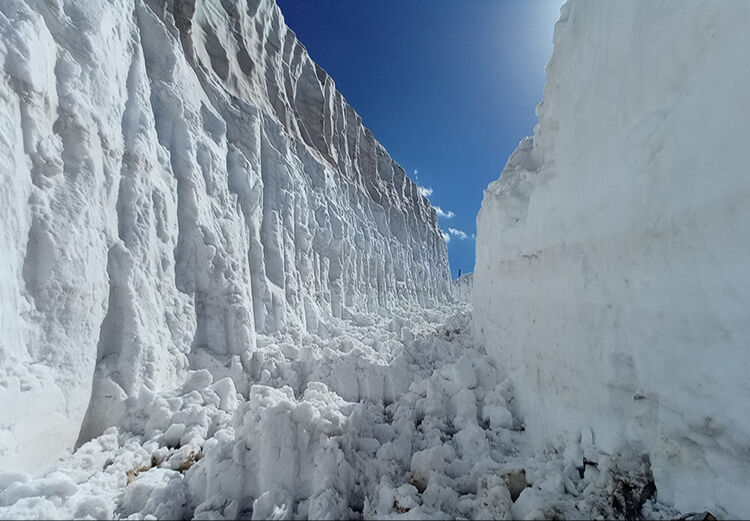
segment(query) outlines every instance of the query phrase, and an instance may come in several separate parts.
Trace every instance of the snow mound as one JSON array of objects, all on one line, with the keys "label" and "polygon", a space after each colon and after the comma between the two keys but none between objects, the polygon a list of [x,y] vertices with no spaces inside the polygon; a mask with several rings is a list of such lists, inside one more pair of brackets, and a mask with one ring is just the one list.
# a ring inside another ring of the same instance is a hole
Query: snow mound
[{"label": "snow mound", "polygon": [[258,333],[324,330],[331,319],[360,317],[416,307],[431,307],[451,299],[447,257],[434,210],[379,143],[283,21],[279,8],[271,1],[167,0],[92,2],[85,0],[6,0],[0,3],[0,130],[0,244],[4,248],[0,264],[0,457],[4,469],[36,473],[52,466],[56,458],[120,422],[132,397],[177,388],[190,370],[209,369],[215,377],[226,368],[249,366]]},{"label": "snow mound", "polygon": [[[621,518],[634,512],[656,519],[675,518],[677,513],[641,495],[651,480],[647,463],[635,457],[618,461],[596,451],[589,440],[576,440],[547,452],[531,453],[515,412],[515,400],[510,382],[469,335],[469,309],[403,313],[399,319],[376,319],[372,325],[333,321],[337,331],[327,336],[260,335],[251,375],[235,378],[243,383],[235,389],[232,377],[215,381],[206,370],[193,372],[181,388],[160,393],[145,393],[127,402],[129,420],[88,442],[49,473],[35,479],[25,474],[0,474],[0,518],[23,518],[238,519],[505,519],[574,518],[585,517]],[[280,347],[294,342],[301,347],[297,353]]]},{"label": "snow mound", "polygon": [[630,449],[649,456],[659,499],[684,510],[706,511],[742,518],[750,513],[748,444],[750,440],[750,384],[747,378],[750,294],[750,234],[748,124],[750,66],[745,56],[750,45],[750,4],[635,2],[609,3],[570,1],[565,5],[555,31],[555,46],[534,137],[523,139],[498,180],[487,188],[478,221],[474,331],[510,375],[526,426],[540,446],[561,434],[592,439],[598,448],[611,454]]}]

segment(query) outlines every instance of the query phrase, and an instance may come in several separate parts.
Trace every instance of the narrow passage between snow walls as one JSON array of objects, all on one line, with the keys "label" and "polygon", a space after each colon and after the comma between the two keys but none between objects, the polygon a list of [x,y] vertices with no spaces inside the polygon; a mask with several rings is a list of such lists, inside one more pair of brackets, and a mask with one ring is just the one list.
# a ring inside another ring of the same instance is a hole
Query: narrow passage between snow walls
[{"label": "narrow passage between snow walls", "polygon": [[750,4],[570,1],[563,7],[535,137],[522,141],[499,180],[488,188],[478,221],[476,272],[451,285],[445,247],[434,210],[304,50],[271,0],[112,0],[0,1],[0,245],[5,253],[0,259],[0,518],[256,519],[355,518],[615,518],[696,519],[747,514],[748,456],[748,285],[747,124],[750,30]]}]

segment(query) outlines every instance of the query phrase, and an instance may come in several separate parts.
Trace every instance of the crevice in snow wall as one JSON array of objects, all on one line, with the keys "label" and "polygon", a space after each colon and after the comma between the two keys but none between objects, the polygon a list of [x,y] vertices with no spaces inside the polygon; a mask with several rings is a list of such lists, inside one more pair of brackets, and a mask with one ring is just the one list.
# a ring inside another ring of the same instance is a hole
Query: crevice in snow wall
[{"label": "crevice in snow wall", "polygon": [[510,373],[528,430],[540,445],[562,434],[593,439],[600,448],[614,452],[627,445],[649,455],[660,501],[671,503],[682,511],[713,511],[740,518],[750,513],[750,496],[745,492],[750,475],[750,348],[750,269],[750,175],[750,127],[748,123],[750,67],[750,4],[664,1],[600,2],[570,1],[564,6],[555,29],[554,48],[534,137],[523,140],[498,179],[487,188],[478,219],[477,258],[473,301],[475,333]]},{"label": "crevice in snow wall", "polygon": [[0,3],[0,241],[4,251],[0,263],[0,458],[6,471],[40,472],[54,463],[54,458],[115,422],[127,402],[145,388],[158,391],[180,385],[186,370],[248,363],[257,333],[297,330],[314,332],[331,320],[412,307],[427,307],[451,300],[446,250],[433,209],[337,90],[332,79],[312,61],[272,1],[72,0],[8,0]]}]

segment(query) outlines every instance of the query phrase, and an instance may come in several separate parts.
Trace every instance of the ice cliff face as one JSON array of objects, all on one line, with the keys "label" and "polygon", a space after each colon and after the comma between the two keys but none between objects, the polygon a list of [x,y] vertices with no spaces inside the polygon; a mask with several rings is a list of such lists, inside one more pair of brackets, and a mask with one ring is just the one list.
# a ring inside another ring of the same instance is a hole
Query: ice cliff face
[{"label": "ice cliff face", "polygon": [[156,391],[179,385],[187,368],[247,365],[256,332],[303,330],[316,333],[330,317],[350,318],[412,306],[429,306],[449,299],[450,285],[445,245],[437,227],[435,212],[380,144],[287,27],[278,8],[271,1],[59,0],[54,2],[10,0],[0,3],[0,244],[4,250],[0,262],[0,460],[5,470],[39,471],[49,466],[60,452],[99,433],[122,412],[124,401],[146,387]]},{"label": "ice cliff face", "polygon": [[612,452],[628,446],[649,454],[659,498],[683,510],[724,509],[729,516],[747,516],[750,500],[746,492],[750,465],[750,380],[746,377],[750,361],[750,280],[749,131],[747,116],[750,106],[748,50],[750,46],[750,5],[746,3],[678,2],[637,2],[607,3],[571,1],[565,6],[555,32],[555,46],[534,137],[523,140],[498,179],[487,188],[478,221],[477,262],[474,298],[475,330],[511,374],[525,419],[541,443],[563,432]]}]

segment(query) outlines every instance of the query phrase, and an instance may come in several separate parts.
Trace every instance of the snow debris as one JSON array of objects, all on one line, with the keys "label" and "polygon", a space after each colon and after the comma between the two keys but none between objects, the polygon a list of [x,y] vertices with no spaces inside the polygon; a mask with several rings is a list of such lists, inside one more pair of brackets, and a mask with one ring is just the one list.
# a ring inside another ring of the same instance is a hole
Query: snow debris
[{"label": "snow debris", "polygon": [[[646,494],[653,483],[646,459],[611,457],[584,446],[587,440],[576,440],[543,453],[531,453],[521,419],[512,415],[514,399],[510,382],[468,334],[469,307],[400,314],[398,319],[373,318],[367,326],[356,320],[332,322],[333,335],[259,337],[250,375],[241,369],[215,382],[206,370],[190,372],[184,385],[171,392],[155,393],[144,389],[138,397],[128,400],[124,423],[87,442],[52,471],[38,478],[16,473],[0,474],[0,518],[34,517],[71,518],[180,518],[213,519],[325,518],[436,519],[471,518],[626,517],[643,511],[658,519],[677,514]],[[282,345],[301,346],[292,355]]]}]

